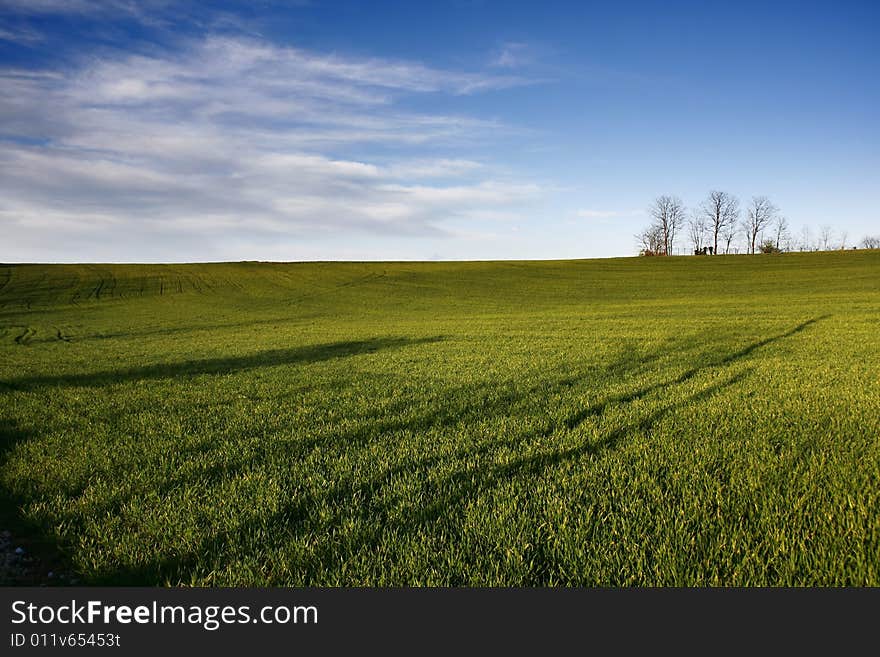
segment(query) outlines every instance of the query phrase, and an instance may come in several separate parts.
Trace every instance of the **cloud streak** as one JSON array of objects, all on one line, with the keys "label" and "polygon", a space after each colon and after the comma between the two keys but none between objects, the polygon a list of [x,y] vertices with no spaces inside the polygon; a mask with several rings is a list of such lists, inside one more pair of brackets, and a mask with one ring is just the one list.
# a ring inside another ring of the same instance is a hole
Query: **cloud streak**
[{"label": "cloud streak", "polygon": [[[173,52],[92,57],[67,70],[0,70],[0,136],[5,141],[0,157],[0,223],[11,238],[0,258],[16,259],[15,248],[30,249],[42,239],[91,239],[119,252],[119,259],[138,258],[131,234],[159,244],[185,238],[227,251],[238,240],[277,242],[354,234],[437,237],[450,233],[445,224],[489,215],[515,213],[542,195],[542,187],[505,174],[481,159],[444,156],[450,148],[510,136],[513,129],[490,120],[402,109],[402,99],[437,93],[452,98],[530,83],[519,76],[441,70],[412,62],[350,57],[281,46],[250,38],[214,36],[189,42]],[[366,148],[378,154],[369,160],[346,153]]]},{"label": "cloud streak", "polygon": [[625,211],[611,210],[583,209],[575,212],[575,217],[582,219],[601,219],[624,218],[636,217],[644,213],[640,210],[627,210]]},{"label": "cloud streak", "polygon": [[529,48],[528,44],[521,42],[507,42],[500,47],[492,59],[491,65],[502,68],[518,68],[531,63],[533,58]]}]

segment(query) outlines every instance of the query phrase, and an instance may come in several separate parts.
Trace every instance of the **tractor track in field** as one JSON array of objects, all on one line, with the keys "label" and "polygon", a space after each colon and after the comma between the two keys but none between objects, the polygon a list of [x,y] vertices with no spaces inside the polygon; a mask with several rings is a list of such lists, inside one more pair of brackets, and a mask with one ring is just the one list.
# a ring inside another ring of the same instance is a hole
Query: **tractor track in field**
[{"label": "tractor track in field", "polygon": [[105,293],[105,294],[109,294],[110,297],[115,297],[118,284],[118,279],[112,271],[109,271],[109,286]]},{"label": "tractor track in field", "polygon": [[377,281],[387,276],[387,270],[380,273],[372,273],[347,281],[337,284],[331,288],[327,289],[321,289],[295,297],[288,299],[287,302],[291,305],[297,304],[309,299],[317,298],[328,297],[335,292],[346,288]]},{"label": "tractor track in field", "polygon": [[15,337],[14,340],[17,344],[22,345],[26,345],[36,336],[37,332],[33,327],[26,326],[24,332]]},{"label": "tractor track in field", "polygon": [[[146,297],[151,295],[151,289],[155,289],[159,296],[175,294],[183,294],[191,289],[198,294],[205,294],[216,289],[206,280],[187,275],[167,278],[162,276],[155,277],[143,276],[136,280],[127,289],[124,285],[120,289],[119,280],[112,272],[101,275],[97,282],[92,282],[86,289],[73,292],[69,299],[70,304],[78,305],[84,300],[101,300],[109,298],[124,299],[132,297]],[[238,284],[230,283],[230,287],[237,289],[244,289]],[[158,288],[152,288],[150,283],[155,284]]]},{"label": "tractor track in field", "polygon": [[117,285],[117,281],[116,277],[112,272],[108,272],[109,278],[102,275],[99,281],[89,296],[93,296],[96,300],[100,300],[102,296],[107,297],[107,296],[114,297]]},{"label": "tractor track in field", "polygon": [[350,287],[370,282],[381,279],[387,275],[387,271],[383,270],[383,273],[371,273],[336,285],[336,288]]},{"label": "tractor track in field", "polygon": [[[247,288],[239,281],[228,279],[223,280],[220,285],[204,277],[188,274],[173,276],[142,277],[130,287],[129,294],[124,294],[125,286],[121,288],[119,278],[111,271],[95,272],[98,276],[89,281],[82,281],[83,286],[68,291],[67,302],[75,306],[81,306],[84,302],[105,300],[112,298],[124,299],[135,296],[142,297],[150,296],[151,283],[157,285],[158,296],[183,294],[191,290],[198,294],[209,294],[225,287],[241,291]],[[371,272],[338,282],[286,299],[287,304],[295,305],[313,299],[329,298],[337,292],[350,288],[371,284],[388,277],[387,269],[380,272]],[[11,271],[7,269],[4,273],[0,273],[0,292],[6,291],[6,298],[0,300],[0,308],[9,307],[8,294],[9,290],[14,287]],[[36,304],[41,306],[41,298],[25,297],[17,302],[30,311]],[[33,290],[49,282],[48,278],[45,274],[27,286]]]},{"label": "tractor track in field", "polygon": [[101,278],[96,286],[92,291],[92,293],[88,296],[92,297],[93,295],[96,300],[100,299],[101,292],[105,284],[104,278]]},{"label": "tractor track in field", "polygon": [[213,292],[214,288],[209,282],[206,278],[202,278],[195,275],[194,280],[199,280],[199,290],[201,293],[201,286],[204,286],[209,292]]}]

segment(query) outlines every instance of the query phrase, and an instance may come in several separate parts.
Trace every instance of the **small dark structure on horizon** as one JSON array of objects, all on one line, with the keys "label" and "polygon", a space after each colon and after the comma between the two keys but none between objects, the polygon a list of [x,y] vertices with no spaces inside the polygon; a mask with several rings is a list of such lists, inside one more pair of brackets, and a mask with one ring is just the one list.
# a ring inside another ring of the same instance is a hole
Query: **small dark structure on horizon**
[{"label": "small dark structure on horizon", "polygon": [[714,255],[714,247],[710,246],[700,248],[694,250],[694,255]]}]

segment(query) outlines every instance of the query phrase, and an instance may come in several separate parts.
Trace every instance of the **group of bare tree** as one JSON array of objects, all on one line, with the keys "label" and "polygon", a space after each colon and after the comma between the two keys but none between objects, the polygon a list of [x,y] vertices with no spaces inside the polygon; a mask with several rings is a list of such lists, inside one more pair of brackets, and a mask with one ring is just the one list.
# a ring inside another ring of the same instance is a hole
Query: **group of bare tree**
[{"label": "group of bare tree", "polygon": [[777,238],[777,251],[821,251],[842,250],[851,248],[874,249],[880,248],[880,236],[866,236],[857,243],[850,243],[848,233],[844,231],[837,232],[829,225],[825,224],[819,227],[818,232],[815,238],[809,226],[803,226],[798,236],[793,236],[786,227],[782,234],[782,239]]},{"label": "group of bare tree", "polygon": [[676,236],[684,225],[686,212],[683,204],[678,198],[664,195],[657,198],[649,210],[653,219],[651,224],[643,233],[638,236],[643,247],[643,251],[649,251],[654,254],[668,254],[672,252]]},{"label": "group of bare tree", "polygon": [[[818,239],[813,238],[809,227],[804,226],[798,240],[792,236],[788,221],[767,196],[753,196],[741,217],[739,199],[726,192],[713,190],[701,204],[689,211],[678,197],[665,195],[656,198],[649,208],[652,221],[637,237],[641,255],[670,255],[674,253],[675,241],[685,229],[695,255],[739,253],[738,238],[740,236],[746,253],[769,253],[799,250],[804,251],[847,249],[847,233],[836,234],[828,225],[821,226]],[[880,237],[868,236],[858,245],[864,248],[880,248]]]}]

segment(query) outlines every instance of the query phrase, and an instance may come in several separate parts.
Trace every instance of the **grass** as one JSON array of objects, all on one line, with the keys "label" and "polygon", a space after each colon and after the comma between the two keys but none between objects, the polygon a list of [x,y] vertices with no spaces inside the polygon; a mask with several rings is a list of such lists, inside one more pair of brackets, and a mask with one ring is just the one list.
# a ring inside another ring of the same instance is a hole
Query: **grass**
[{"label": "grass", "polygon": [[539,262],[136,265],[0,265],[0,480],[5,523],[91,584],[297,585],[880,585],[880,251],[783,255]]}]

